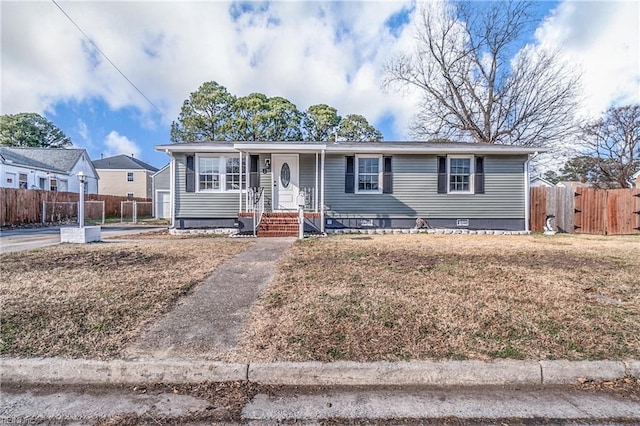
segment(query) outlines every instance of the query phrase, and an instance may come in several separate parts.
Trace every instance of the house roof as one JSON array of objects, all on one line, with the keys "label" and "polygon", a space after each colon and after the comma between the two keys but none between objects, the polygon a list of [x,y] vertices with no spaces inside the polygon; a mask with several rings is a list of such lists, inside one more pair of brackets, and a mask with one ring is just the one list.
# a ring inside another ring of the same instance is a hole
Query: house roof
[{"label": "house roof", "polygon": [[115,155],[117,156],[108,157],[93,161],[94,167],[99,170],[145,170],[156,173],[159,169],[155,167],[131,156],[123,155]]},{"label": "house roof", "polygon": [[162,167],[154,173],[152,174],[152,178],[159,174],[165,170],[169,167],[171,163],[168,163]]},{"label": "house roof", "polygon": [[540,182],[548,186],[549,187],[554,187],[555,185],[551,182],[544,178],[539,176],[537,176],[530,180],[531,185],[532,184],[538,182]]},{"label": "house roof", "polygon": [[44,148],[0,147],[0,155],[3,163],[61,173],[70,173],[83,154],[89,159],[85,149]]},{"label": "house roof", "polygon": [[228,142],[202,142],[159,145],[154,148],[159,151],[170,152],[270,152],[319,152],[323,150],[333,153],[418,153],[443,154],[447,153],[488,154],[533,154],[537,152],[546,152],[546,148],[536,148],[506,145],[453,142],[361,142],[351,141],[327,142],[288,141],[272,142],[238,141],[230,141]]}]

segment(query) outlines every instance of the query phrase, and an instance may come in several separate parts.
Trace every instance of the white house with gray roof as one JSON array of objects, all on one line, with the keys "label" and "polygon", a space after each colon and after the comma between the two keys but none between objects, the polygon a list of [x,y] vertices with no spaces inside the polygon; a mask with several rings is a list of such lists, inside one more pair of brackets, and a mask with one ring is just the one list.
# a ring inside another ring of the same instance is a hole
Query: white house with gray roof
[{"label": "white house with gray roof", "polygon": [[93,165],[100,175],[99,188],[99,193],[104,194],[122,196],[146,198],[152,198],[153,196],[151,175],[158,171],[157,168],[132,156],[124,155],[117,155],[115,156],[103,158],[93,161]]},{"label": "white house with gray roof", "polygon": [[410,228],[423,223],[436,227],[474,229],[529,230],[529,158],[542,149],[515,146],[446,142],[259,142],[237,141],[170,144],[156,146],[156,150],[167,153],[170,157],[170,216],[174,228],[236,228],[241,232],[252,231],[257,216],[259,230],[266,236],[295,235],[299,194],[305,194],[306,229],[321,232],[344,228]]},{"label": "white house with gray roof", "polygon": [[85,149],[43,148],[0,147],[0,183],[1,187],[67,192],[79,192],[80,185],[77,175],[81,171],[87,178],[85,185],[85,193],[98,193],[98,183],[99,177]]}]

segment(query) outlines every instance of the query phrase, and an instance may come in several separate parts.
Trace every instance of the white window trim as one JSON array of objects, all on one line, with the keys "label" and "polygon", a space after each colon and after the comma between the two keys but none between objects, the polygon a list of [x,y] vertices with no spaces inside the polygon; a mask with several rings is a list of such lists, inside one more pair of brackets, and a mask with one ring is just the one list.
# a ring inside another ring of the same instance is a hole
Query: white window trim
[{"label": "white window trim", "polygon": [[[475,186],[474,184],[475,168],[475,155],[452,155],[447,157],[447,179],[446,183],[447,187],[447,194],[468,194],[473,195]],[[470,164],[469,191],[464,191],[456,190],[452,191],[450,188],[451,166],[451,159],[470,159]]]},{"label": "white window trim", "polygon": [[[242,189],[226,189],[226,180],[227,176],[226,169],[226,164],[228,159],[238,159],[239,157],[235,155],[225,154],[196,154],[195,176],[196,192],[207,193],[233,193],[246,192],[245,186],[242,182],[243,177],[246,178],[246,172],[242,170],[242,166],[241,164],[240,179],[240,185]],[[200,189],[200,158],[218,158],[219,164],[219,179],[220,185],[219,189]]]},{"label": "white window trim", "polygon": [[[355,155],[354,173],[355,177],[354,186],[354,194],[383,194],[383,169],[384,165],[382,160],[383,156],[381,155]],[[378,190],[359,190],[359,158],[374,158],[378,159]]]}]

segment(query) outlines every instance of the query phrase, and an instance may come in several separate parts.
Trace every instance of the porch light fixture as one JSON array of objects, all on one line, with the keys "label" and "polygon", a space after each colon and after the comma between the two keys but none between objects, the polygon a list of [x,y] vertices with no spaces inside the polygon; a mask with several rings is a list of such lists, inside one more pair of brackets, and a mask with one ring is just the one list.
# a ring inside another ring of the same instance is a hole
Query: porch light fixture
[{"label": "porch light fixture", "polygon": [[262,173],[265,174],[269,173],[271,170],[271,162],[269,158],[265,158],[264,163],[264,168],[262,169]]}]

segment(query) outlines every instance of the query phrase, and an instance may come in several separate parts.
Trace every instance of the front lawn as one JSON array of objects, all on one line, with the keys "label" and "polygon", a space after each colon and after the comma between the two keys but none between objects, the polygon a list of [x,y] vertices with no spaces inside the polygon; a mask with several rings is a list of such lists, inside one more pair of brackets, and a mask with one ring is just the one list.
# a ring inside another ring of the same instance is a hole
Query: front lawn
[{"label": "front lawn", "polygon": [[0,295],[2,303],[0,322],[0,354],[20,357],[51,356],[102,358],[116,357],[128,342],[136,337],[142,326],[168,310],[178,298],[188,293],[193,286],[201,282],[223,262],[242,250],[250,242],[220,238],[178,239],[174,238],[135,242],[100,243],[85,245],[63,245],[25,252],[20,252],[0,255]]},{"label": "front lawn", "polygon": [[240,356],[252,360],[334,361],[339,360],[374,361],[385,360],[536,359],[620,359],[640,357],[640,237],[603,237],[578,235],[532,236],[422,235],[340,236],[298,242],[280,266],[278,278],[263,295],[253,311]]}]

